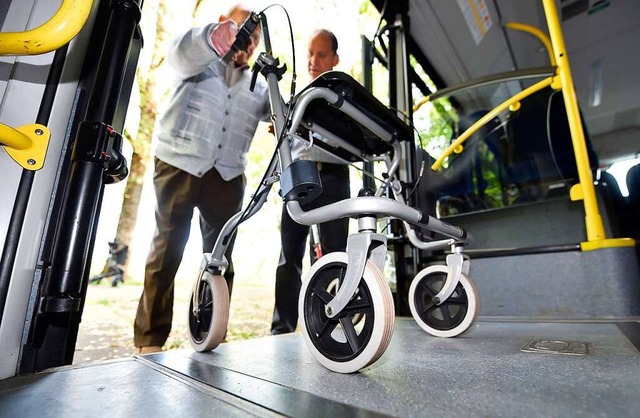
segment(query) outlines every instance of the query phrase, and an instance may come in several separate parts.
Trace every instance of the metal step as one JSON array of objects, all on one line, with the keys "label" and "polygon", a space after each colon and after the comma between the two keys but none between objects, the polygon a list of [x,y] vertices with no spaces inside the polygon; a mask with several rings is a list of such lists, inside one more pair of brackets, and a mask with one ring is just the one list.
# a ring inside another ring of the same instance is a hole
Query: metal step
[{"label": "metal step", "polygon": [[212,413],[216,416],[279,415],[307,417],[326,416],[507,416],[533,417],[600,416],[635,417],[640,409],[637,387],[640,382],[640,323],[636,321],[616,322],[574,322],[478,321],[467,334],[453,339],[442,339],[427,335],[409,318],[397,318],[393,338],[387,351],[378,362],[359,373],[343,375],[327,371],[312,358],[299,333],[223,344],[211,353],[197,353],[190,350],[170,351],[82,367],[69,367],[35,375],[12,378],[0,382],[0,416],[168,416],[201,416]]}]

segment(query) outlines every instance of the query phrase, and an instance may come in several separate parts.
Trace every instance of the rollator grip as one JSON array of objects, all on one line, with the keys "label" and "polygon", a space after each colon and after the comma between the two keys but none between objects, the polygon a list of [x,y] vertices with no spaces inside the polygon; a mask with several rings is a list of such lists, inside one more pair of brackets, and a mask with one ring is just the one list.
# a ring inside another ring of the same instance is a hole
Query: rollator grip
[{"label": "rollator grip", "polygon": [[238,30],[235,40],[228,51],[221,59],[226,63],[230,62],[235,53],[242,50],[247,50],[251,36],[257,27],[260,21],[259,16],[252,11],[248,18],[243,23]]}]

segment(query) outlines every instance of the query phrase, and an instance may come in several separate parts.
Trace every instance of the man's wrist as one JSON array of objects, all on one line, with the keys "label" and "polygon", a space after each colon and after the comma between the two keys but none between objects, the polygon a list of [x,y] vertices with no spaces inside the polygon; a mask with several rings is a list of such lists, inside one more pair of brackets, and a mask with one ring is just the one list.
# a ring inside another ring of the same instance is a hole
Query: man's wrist
[{"label": "man's wrist", "polygon": [[220,54],[216,50],[213,45],[212,39],[212,35],[214,30],[219,24],[220,23],[211,23],[205,27],[204,33],[206,42],[210,49],[220,58]]}]

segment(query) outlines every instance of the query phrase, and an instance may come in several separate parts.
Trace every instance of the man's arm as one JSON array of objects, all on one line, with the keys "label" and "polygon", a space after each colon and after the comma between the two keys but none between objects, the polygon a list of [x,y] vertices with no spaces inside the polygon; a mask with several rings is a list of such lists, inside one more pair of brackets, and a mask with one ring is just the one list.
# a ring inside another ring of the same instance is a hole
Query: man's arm
[{"label": "man's arm", "polygon": [[167,56],[167,61],[181,79],[185,79],[196,75],[202,72],[208,65],[217,60],[228,51],[235,38],[237,31],[237,27],[234,22],[229,20],[221,23],[213,23],[201,28],[194,28],[190,30],[182,36],[175,39],[170,46]]}]

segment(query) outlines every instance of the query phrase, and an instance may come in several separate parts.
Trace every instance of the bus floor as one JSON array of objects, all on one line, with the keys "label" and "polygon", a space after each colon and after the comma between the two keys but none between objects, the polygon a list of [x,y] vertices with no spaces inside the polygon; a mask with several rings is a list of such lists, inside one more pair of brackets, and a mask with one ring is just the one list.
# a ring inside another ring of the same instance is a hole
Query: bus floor
[{"label": "bus floor", "polygon": [[445,416],[449,417],[490,416],[546,417],[595,416],[636,417],[640,408],[640,398],[637,394],[640,381],[640,324],[636,319],[623,322],[591,321],[536,322],[482,318],[464,335],[449,340],[426,335],[411,318],[397,318],[393,338],[385,354],[376,363],[358,373],[346,375],[330,372],[314,360],[299,333],[226,343],[209,353],[197,353],[190,350],[171,351],[82,366],[69,366],[31,375],[20,376],[0,381],[0,416],[22,417],[63,416],[148,416],[159,417],[198,416],[285,416],[303,417],[352,416]]}]

